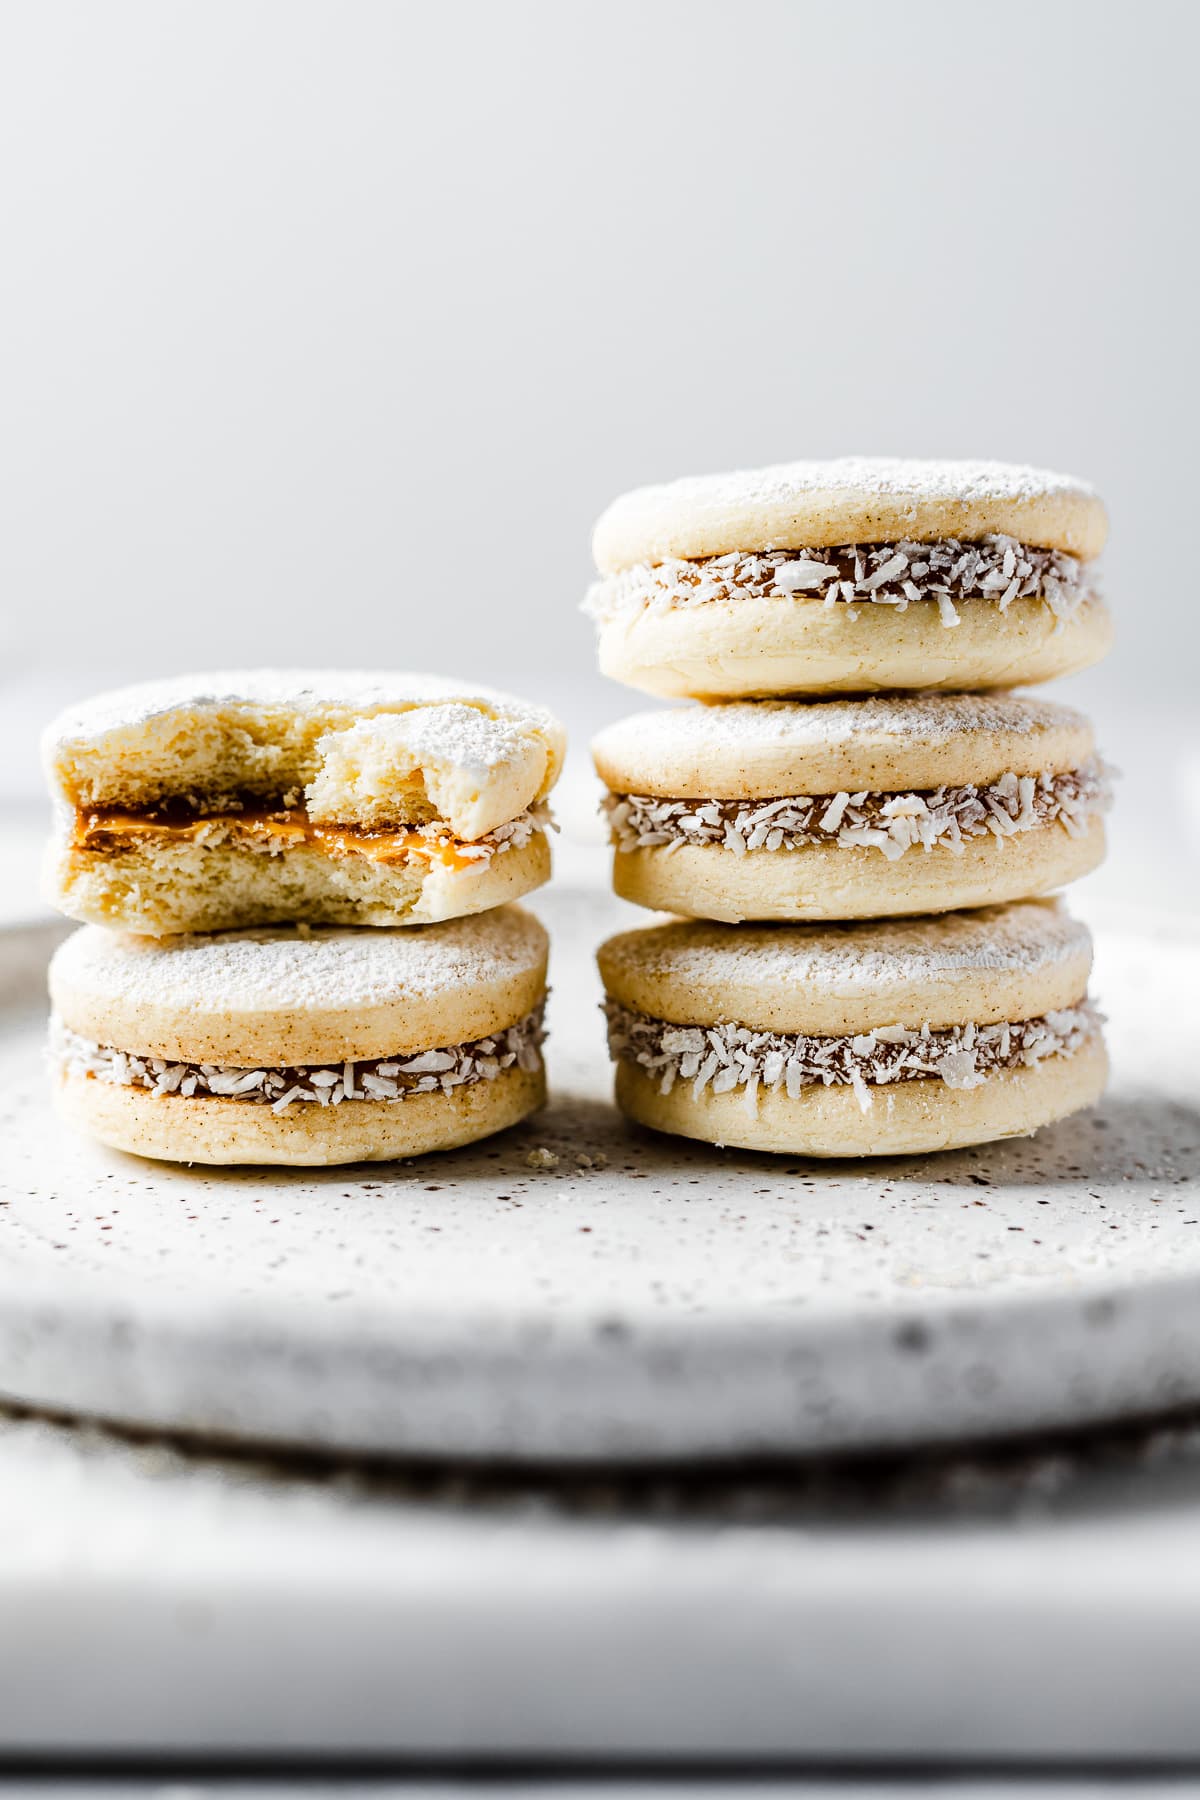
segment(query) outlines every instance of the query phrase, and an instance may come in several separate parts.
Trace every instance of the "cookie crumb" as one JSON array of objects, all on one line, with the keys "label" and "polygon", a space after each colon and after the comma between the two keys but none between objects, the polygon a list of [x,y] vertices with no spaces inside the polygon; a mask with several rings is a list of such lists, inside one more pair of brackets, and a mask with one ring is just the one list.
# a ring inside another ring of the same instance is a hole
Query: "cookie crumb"
[{"label": "cookie crumb", "polygon": [[560,1160],[557,1154],[545,1147],[536,1147],[528,1152],[525,1159],[527,1166],[532,1169],[549,1170],[557,1168]]}]

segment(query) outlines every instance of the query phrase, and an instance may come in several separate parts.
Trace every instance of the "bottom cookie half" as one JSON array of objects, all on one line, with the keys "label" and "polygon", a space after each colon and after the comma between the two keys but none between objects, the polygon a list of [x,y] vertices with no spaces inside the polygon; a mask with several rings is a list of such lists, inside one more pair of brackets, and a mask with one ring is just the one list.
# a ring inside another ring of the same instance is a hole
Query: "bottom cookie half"
[{"label": "bottom cookie half", "polygon": [[724,1146],[815,1157],[852,1157],[933,1152],[1025,1135],[1094,1104],[1103,1093],[1108,1071],[1106,1051],[1098,1034],[1069,1055],[1049,1057],[1034,1066],[996,1071],[974,1088],[952,1088],[935,1078],[876,1088],[865,1111],[852,1087],[810,1085],[793,1098],[782,1091],[760,1091],[751,1104],[742,1090],[716,1094],[706,1088],[697,1099],[690,1084],[679,1084],[663,1095],[658,1080],[634,1064],[621,1060],[616,1069],[616,1103],[629,1118],[656,1130]]},{"label": "bottom cookie half", "polygon": [[523,844],[454,868],[418,855],[390,863],[364,854],[335,855],[304,841],[279,851],[266,840],[239,839],[214,827],[204,841],[166,834],[111,853],[56,846],[47,869],[46,892],[53,904],[71,918],[157,937],[302,921],[309,924],[384,927],[425,924],[481,913],[514,900],[543,884],[550,875],[550,851],[545,833],[538,829]]},{"label": "bottom cookie half", "polygon": [[604,675],[645,692],[669,698],[727,699],[872,693],[903,688],[960,692],[1040,683],[1077,671],[1099,660],[1111,646],[1112,624],[1102,599],[1089,594],[1065,622],[1037,597],[1017,599],[1004,611],[987,598],[963,601],[954,626],[943,620],[937,606],[925,600],[902,610],[888,606],[827,606],[815,599],[746,598],[618,615],[601,626],[598,657]]},{"label": "bottom cookie half", "polygon": [[219,1165],[322,1166],[397,1159],[469,1144],[519,1122],[545,1103],[545,1070],[528,1071],[513,1066],[492,1079],[460,1086],[450,1092],[412,1093],[402,1101],[346,1100],[339,1105],[293,1104],[277,1112],[270,1106],[229,1098],[156,1095],[141,1088],[113,1084],[84,1076],[65,1075],[57,1085],[57,1103],[64,1119],[114,1149],[165,1161]]},{"label": "bottom cookie half", "polygon": [[737,854],[719,845],[689,845],[615,852],[613,873],[615,890],[621,897],[652,909],[720,921],[835,920],[928,914],[1000,903],[1048,893],[1088,873],[1104,859],[1104,825],[1098,818],[1073,837],[1054,824],[1017,838],[978,837],[953,850],[941,844],[927,852],[917,847],[891,862],[876,849],[818,845]]}]

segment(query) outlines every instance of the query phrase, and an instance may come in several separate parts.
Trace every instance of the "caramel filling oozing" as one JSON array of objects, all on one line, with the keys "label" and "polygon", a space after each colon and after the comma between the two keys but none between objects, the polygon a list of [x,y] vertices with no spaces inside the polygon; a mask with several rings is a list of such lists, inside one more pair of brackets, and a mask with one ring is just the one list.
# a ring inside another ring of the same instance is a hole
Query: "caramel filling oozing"
[{"label": "caramel filling oozing", "polygon": [[251,802],[243,807],[209,813],[182,812],[167,807],[142,811],[122,808],[89,809],[77,811],[72,843],[74,849],[99,855],[118,854],[152,842],[198,841],[219,836],[276,852],[311,845],[334,857],[363,856],[385,865],[402,865],[416,856],[455,871],[471,868],[513,842],[511,825],[470,844],[454,837],[445,825],[403,826],[385,829],[313,822],[303,807],[271,807]]}]

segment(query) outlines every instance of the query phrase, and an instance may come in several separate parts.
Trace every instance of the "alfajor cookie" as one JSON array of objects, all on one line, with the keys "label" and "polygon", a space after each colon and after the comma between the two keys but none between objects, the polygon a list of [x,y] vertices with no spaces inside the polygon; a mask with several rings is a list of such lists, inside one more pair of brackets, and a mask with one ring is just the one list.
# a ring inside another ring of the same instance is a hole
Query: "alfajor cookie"
[{"label": "alfajor cookie", "polygon": [[1092,664],[1110,647],[1110,619],[1096,588],[1093,565],[1107,535],[1104,507],[1091,488],[1067,476],[1006,464],[851,457],[680,481],[641,489],[616,500],[595,527],[593,548],[600,575],[585,604],[597,623],[602,672],[652,694],[710,699],[855,693],[904,688],[987,689],[1043,681]]},{"label": "alfajor cookie", "polygon": [[543,1103],[546,1088],[541,1051],[548,940],[539,921],[515,906],[416,930],[270,928],[159,940],[87,926],[66,940],[50,962],[51,1052],[59,1107],[64,1117],[116,1149],[170,1161],[214,1164],[323,1165],[404,1157],[468,1143],[516,1123]]},{"label": "alfajor cookie", "polygon": [[714,920],[848,919],[945,911],[1046,894],[1094,868],[1104,856],[1109,783],[1088,719],[1070,708],[1008,694],[946,695],[934,693],[813,702],[736,702],[641,713],[604,729],[592,744],[596,768],[609,791],[604,802],[614,849],[613,879],[618,895],[648,907]]},{"label": "alfajor cookie", "polygon": [[47,731],[43,750],[59,823],[46,886],[48,899],[71,917],[153,935],[226,929],[281,921],[382,926],[428,923],[482,911],[540,886],[549,875],[546,798],[559,773],[564,745],[563,728],[545,709],[489,690],[423,675],[260,671],[186,677],[105,694],[61,716]]},{"label": "alfajor cookie", "polygon": [[1094,1103],[1103,1091],[1107,1067],[1099,1020],[1087,997],[1091,947],[1088,931],[1049,901],[1031,901],[942,917],[868,924],[743,926],[674,921],[611,938],[599,951],[619,1107],[632,1119],[655,1129],[723,1145],[815,1156],[924,1152],[1022,1135]]}]

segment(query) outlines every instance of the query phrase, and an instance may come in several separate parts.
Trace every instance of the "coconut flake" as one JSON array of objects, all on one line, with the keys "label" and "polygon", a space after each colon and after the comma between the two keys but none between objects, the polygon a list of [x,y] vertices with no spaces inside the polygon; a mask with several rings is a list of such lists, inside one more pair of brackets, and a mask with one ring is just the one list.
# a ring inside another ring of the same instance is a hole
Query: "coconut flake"
[{"label": "coconut flake", "polygon": [[496,1077],[502,1068],[516,1066],[529,1073],[541,1068],[541,1047],[544,1041],[544,1003],[512,1026],[489,1037],[405,1058],[361,1060],[328,1067],[268,1068],[259,1069],[178,1063],[135,1055],[85,1039],[54,1016],[50,1025],[50,1057],[63,1074],[144,1089],[157,1096],[195,1096],[269,1105],[278,1113],[296,1103],[339,1104],[345,1099],[400,1102],[412,1093],[442,1091]]},{"label": "coconut flake", "polygon": [[[795,1100],[807,1085],[851,1086],[864,1112],[871,1106],[874,1088],[900,1081],[940,1079],[950,1089],[971,1089],[1000,1070],[1034,1066],[1046,1057],[1072,1054],[1098,1033],[1103,1018],[1085,995],[1076,1006],[1026,1020],[932,1029],[927,1022],[917,1029],[889,1023],[867,1033],[827,1037],[757,1031],[733,1022],[706,1028],[682,1028],[622,1006],[611,999],[605,1002],[610,1056],[640,1067],[657,1080],[661,1093],[669,1093],[677,1080],[691,1082],[693,1097],[698,1100],[710,1083],[714,1095],[743,1089],[748,1106],[756,1106],[760,1091],[781,1092]],[[681,1046],[699,1040],[709,1051],[703,1060]]]},{"label": "coconut flake", "polygon": [[1028,546],[1011,537],[995,533],[971,544],[957,539],[737,553],[698,559],[670,558],[658,563],[641,563],[593,583],[583,607],[600,624],[620,615],[742,599],[792,599],[798,595],[852,608],[863,602],[905,609],[911,602],[934,601],[947,629],[960,623],[956,602],[983,598],[1005,611],[1016,598],[1039,598],[1051,611],[1059,628],[1095,588],[1090,566],[1063,552]]},{"label": "coconut flake", "polygon": [[677,800],[652,796],[608,794],[602,803],[614,845],[624,851],[684,844],[720,845],[739,854],[835,843],[844,848],[876,848],[891,861],[918,847],[926,851],[943,844],[960,851],[964,839],[990,834],[1002,838],[1056,824],[1076,836],[1111,805],[1113,771],[1098,757],[1071,771],[1018,776],[1010,772],[983,788],[970,785],[894,794],[841,792],[829,799],[800,796],[763,801]]},{"label": "coconut flake", "polygon": [[776,568],[773,585],[776,590],[787,593],[822,588],[831,580],[836,579],[839,573],[838,565],[809,558],[798,558],[782,562]]}]

